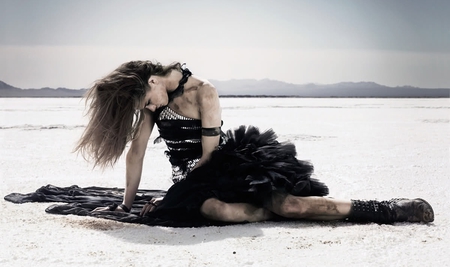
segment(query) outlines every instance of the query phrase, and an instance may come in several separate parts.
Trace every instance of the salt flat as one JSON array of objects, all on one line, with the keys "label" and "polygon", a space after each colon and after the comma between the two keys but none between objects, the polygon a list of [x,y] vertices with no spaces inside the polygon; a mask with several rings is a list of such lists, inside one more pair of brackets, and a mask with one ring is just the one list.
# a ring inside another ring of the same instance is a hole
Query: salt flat
[{"label": "salt flat", "polygon": [[[311,160],[315,164],[316,176],[330,186],[330,196],[337,198],[388,199],[392,197],[423,197],[432,204],[435,212],[435,222],[431,224],[359,225],[341,222],[270,222],[221,227],[191,228],[171,228],[136,225],[85,217],[49,215],[43,211],[50,204],[36,203],[17,205],[1,200],[1,220],[0,266],[273,266],[449,266],[450,224],[449,202],[450,182],[450,99],[297,99],[274,98],[221,99],[225,130],[243,124],[253,124],[263,129],[274,128],[281,140],[296,143],[299,158]],[[125,167],[123,158],[113,169],[97,170],[71,152],[86,123],[83,117],[84,103],[79,99],[4,99],[0,100],[0,195],[16,192],[28,193],[46,184],[92,186],[123,187]],[[165,149],[163,144],[152,145],[147,150],[141,188],[154,189],[166,189],[171,185],[169,164],[163,153]]]}]

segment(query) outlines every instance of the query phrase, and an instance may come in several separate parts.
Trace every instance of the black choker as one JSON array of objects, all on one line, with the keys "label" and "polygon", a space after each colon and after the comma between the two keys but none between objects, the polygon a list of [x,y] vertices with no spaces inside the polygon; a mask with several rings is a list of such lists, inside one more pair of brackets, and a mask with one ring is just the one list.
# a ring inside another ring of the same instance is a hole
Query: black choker
[{"label": "black choker", "polygon": [[169,102],[170,102],[175,98],[182,95],[184,92],[184,85],[192,74],[190,70],[184,66],[187,64],[183,63],[181,67],[182,75],[182,77],[177,88],[173,91],[169,93],[168,92]]}]

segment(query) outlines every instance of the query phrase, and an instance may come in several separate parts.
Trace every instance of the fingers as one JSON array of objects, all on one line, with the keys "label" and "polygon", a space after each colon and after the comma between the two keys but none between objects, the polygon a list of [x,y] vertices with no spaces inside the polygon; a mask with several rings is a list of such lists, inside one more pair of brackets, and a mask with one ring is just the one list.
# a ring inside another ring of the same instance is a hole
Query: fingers
[{"label": "fingers", "polygon": [[115,210],[111,210],[111,208],[107,206],[108,207],[98,207],[91,211],[94,212],[99,212],[108,211],[121,212],[125,212],[121,207],[117,207]]},{"label": "fingers", "polygon": [[145,216],[148,212],[152,212],[156,207],[154,203],[148,203],[146,204],[145,204],[140,213],[141,216]]},{"label": "fingers", "polygon": [[110,210],[109,207],[98,207],[94,209],[93,212],[104,211],[109,211]]},{"label": "fingers", "polygon": [[151,207],[149,205],[145,204],[145,205],[142,209],[140,213],[140,216],[144,216],[149,212],[151,211]]},{"label": "fingers", "polygon": [[155,208],[156,210],[157,205],[160,201],[161,200],[152,199],[152,200],[145,204],[140,213],[141,216],[145,216],[147,213],[152,212]]}]

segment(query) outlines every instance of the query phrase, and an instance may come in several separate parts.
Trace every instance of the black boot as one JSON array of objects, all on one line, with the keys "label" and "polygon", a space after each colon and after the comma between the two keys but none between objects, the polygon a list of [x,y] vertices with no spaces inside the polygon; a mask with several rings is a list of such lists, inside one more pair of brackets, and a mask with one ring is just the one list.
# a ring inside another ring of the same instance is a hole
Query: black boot
[{"label": "black boot", "polygon": [[373,222],[381,224],[391,224],[395,222],[419,222],[428,223],[434,221],[434,213],[430,204],[424,200],[419,198],[414,199],[398,198],[387,201],[378,201],[372,200],[368,201],[352,200],[352,204],[350,214],[347,220],[354,222]]}]

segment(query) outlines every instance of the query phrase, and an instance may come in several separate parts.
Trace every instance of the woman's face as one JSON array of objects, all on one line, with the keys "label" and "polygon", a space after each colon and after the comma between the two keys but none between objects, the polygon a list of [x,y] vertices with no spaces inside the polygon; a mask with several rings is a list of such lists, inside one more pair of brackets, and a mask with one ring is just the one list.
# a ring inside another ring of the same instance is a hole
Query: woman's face
[{"label": "woman's face", "polygon": [[157,109],[168,104],[168,96],[166,88],[164,83],[162,79],[162,77],[156,76],[151,76],[148,81],[149,87],[144,97],[143,107],[148,109],[153,112]]}]

